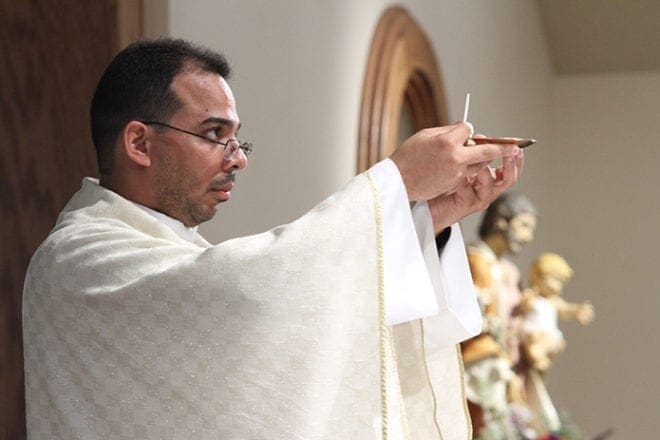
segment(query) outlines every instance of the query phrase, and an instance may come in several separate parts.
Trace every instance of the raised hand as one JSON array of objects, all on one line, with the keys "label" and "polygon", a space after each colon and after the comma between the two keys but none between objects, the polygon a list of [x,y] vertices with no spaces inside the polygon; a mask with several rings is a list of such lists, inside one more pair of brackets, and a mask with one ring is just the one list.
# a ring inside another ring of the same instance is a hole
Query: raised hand
[{"label": "raised hand", "polygon": [[[431,128],[422,130],[405,141],[390,157],[400,170],[410,201],[429,200],[445,194],[455,194],[459,188],[465,189],[466,179],[471,179],[478,175],[482,185],[490,186],[489,179],[482,172],[493,160],[505,156],[517,156],[519,148],[512,144],[485,144],[466,147],[465,143],[472,133],[472,126],[462,122],[450,126]],[[493,179],[503,180],[496,173]],[[478,195],[485,195],[485,187]]]},{"label": "raised hand", "polygon": [[475,212],[486,209],[490,203],[514,184],[521,174],[524,162],[523,151],[513,149],[510,154],[505,154],[503,158],[503,164],[499,169],[486,165],[474,175],[463,177],[459,184],[454,191],[439,196],[429,201],[429,205],[436,234],[446,227]]}]

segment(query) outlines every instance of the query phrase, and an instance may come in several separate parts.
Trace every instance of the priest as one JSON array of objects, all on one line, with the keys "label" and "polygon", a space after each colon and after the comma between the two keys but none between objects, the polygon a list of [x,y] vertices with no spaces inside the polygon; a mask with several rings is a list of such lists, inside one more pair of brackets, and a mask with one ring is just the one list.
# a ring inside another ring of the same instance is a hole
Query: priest
[{"label": "priest", "polygon": [[[522,168],[522,153],[517,146],[490,144],[464,147],[472,128],[464,123],[423,130],[404,142],[396,151],[293,223],[256,235],[211,245],[197,233],[197,226],[213,217],[219,204],[230,200],[236,174],[245,168],[252,146],[237,139],[241,122],[228,80],[230,69],[224,56],[181,39],[140,40],[118,53],[98,83],[91,105],[92,135],[98,158],[100,180],[88,178],[62,211],[53,230],[32,257],[24,290],[24,335],[28,437],[32,438],[369,439],[461,439],[471,437],[463,387],[459,342],[481,332],[481,320],[457,223],[462,217],[482,209],[517,180]],[[435,237],[440,232],[449,239],[438,254]],[[493,169],[488,164],[502,157],[502,167]]]}]

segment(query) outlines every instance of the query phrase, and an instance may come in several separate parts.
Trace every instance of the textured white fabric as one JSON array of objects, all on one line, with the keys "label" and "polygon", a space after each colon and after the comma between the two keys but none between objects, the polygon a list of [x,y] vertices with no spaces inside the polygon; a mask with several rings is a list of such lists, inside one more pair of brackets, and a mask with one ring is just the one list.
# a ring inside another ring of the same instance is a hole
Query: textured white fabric
[{"label": "textured white fabric", "polygon": [[[198,236],[192,244],[132,203],[88,180],[65,208],[51,234],[34,255],[27,274],[24,295],[24,328],[28,435],[32,438],[262,438],[267,439],[374,438],[373,422],[380,414],[378,318],[378,276],[375,201],[365,175],[360,175],[345,188],[290,225],[261,234],[211,246]],[[422,415],[405,405],[398,408],[402,417],[389,420],[392,439],[407,429],[403,424]],[[462,404],[460,381],[431,384]],[[388,365],[394,367],[394,358],[420,367],[422,360],[391,353]],[[445,358],[438,371],[457,369],[456,355]],[[465,423],[465,412],[456,412],[450,407],[451,423]]]},{"label": "textured white fabric", "polygon": [[[26,281],[24,311],[27,418],[30,438],[178,438],[256,438],[271,439],[372,438],[372,420],[380,413],[376,243],[373,196],[362,175],[348,187],[293,224],[269,232],[212,246],[199,240],[196,245],[186,241],[150,215],[113,193],[88,180],[62,213],[54,230],[33,256]],[[352,228],[346,228],[346,211],[350,211]],[[364,264],[357,271],[356,260]]]},{"label": "textured white fabric", "polygon": [[[465,248],[459,225],[453,225],[450,237],[440,258],[437,251],[431,216],[426,202],[416,203],[411,212],[402,208],[408,201],[406,190],[396,165],[388,158],[369,169],[380,192],[383,214],[385,277],[386,319],[388,326],[440,314],[444,318],[445,330],[442,336],[444,346],[454,345],[481,332],[481,318],[465,252]],[[415,240],[419,240],[419,246],[410,246]]]},{"label": "textured white fabric", "polygon": [[436,299],[439,307],[439,312],[435,314],[426,316],[429,323],[433,321],[435,326],[443,331],[437,332],[431,332],[427,340],[430,344],[427,348],[431,350],[440,349],[459,343],[480,333],[482,329],[482,318],[470,272],[459,224],[451,225],[451,235],[439,257],[427,203],[417,205],[413,211],[420,236],[420,243],[427,269],[433,285]]},{"label": "textured white fabric", "polygon": [[380,162],[370,170],[381,196],[383,211],[385,286],[385,296],[387,324],[392,325],[416,319],[438,313],[438,304],[420,247],[409,244],[417,242],[418,238],[410,210],[400,208],[409,204],[406,190],[402,182],[397,168],[391,160],[387,159]]},{"label": "textured white fabric", "polygon": [[133,202],[135,205],[162,222],[175,232],[180,237],[190,242],[194,242],[198,232],[198,226],[188,227],[179,220],[175,219],[155,210],[140,204]]}]

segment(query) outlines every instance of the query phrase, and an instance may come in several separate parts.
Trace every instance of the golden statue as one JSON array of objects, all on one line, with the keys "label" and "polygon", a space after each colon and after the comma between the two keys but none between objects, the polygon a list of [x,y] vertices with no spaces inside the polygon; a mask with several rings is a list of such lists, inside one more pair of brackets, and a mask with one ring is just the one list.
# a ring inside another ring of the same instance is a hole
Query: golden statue
[{"label": "golden statue", "polygon": [[480,240],[468,246],[468,259],[482,312],[484,323],[482,333],[461,344],[466,374],[466,391],[475,437],[482,439],[514,439],[525,435],[526,420],[531,419],[524,397],[524,385],[516,370],[520,359],[520,343],[519,338],[522,321],[518,313],[518,307],[522,297],[519,269],[506,257],[518,252],[533,239],[537,220],[536,209],[526,197],[516,193],[505,193],[491,204],[484,215],[479,232]]},{"label": "golden statue", "polygon": [[551,253],[541,254],[532,264],[529,277],[529,288],[522,290],[520,271],[507,256],[516,254],[533,239],[537,221],[537,210],[523,194],[505,193],[493,202],[485,213],[479,231],[480,240],[468,246],[468,259],[484,322],[481,334],[461,344],[465,370],[466,392],[475,438],[480,440],[525,439],[564,432],[572,427],[563,425],[545,387],[544,378],[556,355],[565,349],[566,343],[557,320],[575,320],[585,325],[593,320],[594,310],[590,302],[572,303],[564,300],[561,295],[565,285],[573,275],[573,271],[561,256]]},{"label": "golden statue", "polygon": [[558,319],[577,321],[586,326],[594,319],[594,309],[590,302],[574,303],[568,302],[562,298],[563,288],[573,275],[573,270],[562,257],[554,253],[543,253],[533,263],[530,270],[529,279],[530,288],[525,290],[520,305],[520,311],[523,317],[521,345],[524,356],[525,369],[523,371],[527,403],[535,417],[534,424],[537,430],[559,431],[561,423],[543,382],[544,375],[551,366],[556,355],[565,349],[566,343],[563,334],[558,326]]}]

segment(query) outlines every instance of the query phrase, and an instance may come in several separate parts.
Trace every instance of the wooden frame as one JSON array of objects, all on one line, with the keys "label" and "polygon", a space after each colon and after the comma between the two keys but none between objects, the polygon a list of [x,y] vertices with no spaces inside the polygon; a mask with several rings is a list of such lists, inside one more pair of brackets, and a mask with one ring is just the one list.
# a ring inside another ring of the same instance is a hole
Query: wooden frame
[{"label": "wooden frame", "polygon": [[0,51],[9,62],[0,63],[0,101],[2,105],[0,136],[5,142],[0,160],[4,186],[0,198],[3,214],[0,218],[0,240],[5,250],[0,257],[1,274],[0,321],[0,439],[26,439],[26,430],[21,309],[24,277],[30,258],[39,244],[52,228],[60,211],[72,194],[79,189],[82,176],[97,176],[96,156],[90,143],[89,104],[97,82],[108,63],[117,52],[142,34],[143,0],[64,1],[22,1],[0,0]]},{"label": "wooden frame", "polygon": [[124,48],[129,44],[139,39],[144,35],[143,14],[144,6],[142,0],[117,0],[117,10],[118,30],[117,41],[118,51]]},{"label": "wooden frame", "polygon": [[415,130],[448,123],[448,116],[444,96],[444,92],[437,62],[431,44],[422,30],[404,8],[394,5],[386,10],[379,21],[372,41],[365,78],[361,108],[358,147],[358,172],[363,171],[389,155],[395,148],[402,106],[406,106],[410,113]]}]

